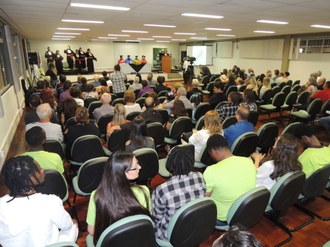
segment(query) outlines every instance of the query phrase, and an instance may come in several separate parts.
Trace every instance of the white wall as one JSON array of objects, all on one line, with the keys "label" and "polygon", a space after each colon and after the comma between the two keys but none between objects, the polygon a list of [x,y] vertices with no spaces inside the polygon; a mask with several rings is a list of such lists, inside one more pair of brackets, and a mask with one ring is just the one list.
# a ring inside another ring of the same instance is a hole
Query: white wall
[{"label": "white wall", "polygon": [[95,70],[98,71],[108,70],[112,70],[115,64],[119,60],[119,55],[123,55],[125,57],[129,54],[134,60],[134,56],[138,55],[140,59],[142,55],[145,55],[148,62],[152,62],[153,56],[153,48],[165,48],[172,56],[172,66],[177,65],[179,56],[179,45],[176,43],[153,43],[149,42],[133,43],[112,43],[111,41],[107,42],[89,42],[59,41],[43,41],[31,40],[30,43],[31,52],[38,52],[43,62],[44,69],[46,69],[46,60],[44,57],[45,52],[48,46],[54,52],[59,49],[61,55],[64,57],[64,61],[66,61],[66,57],[64,51],[69,44],[72,50],[74,50],[80,47],[85,51],[90,48],[92,52],[97,59],[97,62],[94,62]]}]

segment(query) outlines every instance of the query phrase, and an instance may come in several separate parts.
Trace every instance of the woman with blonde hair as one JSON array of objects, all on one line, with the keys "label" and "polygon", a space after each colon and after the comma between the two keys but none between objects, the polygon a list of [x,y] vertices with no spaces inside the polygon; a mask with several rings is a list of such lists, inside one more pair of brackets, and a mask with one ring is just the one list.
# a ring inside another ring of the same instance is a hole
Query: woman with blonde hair
[{"label": "woman with blonde hair", "polygon": [[126,123],[129,123],[129,121],[125,119],[125,115],[126,111],[124,105],[119,103],[120,104],[116,104],[114,108],[114,115],[112,120],[107,126],[107,136],[111,136],[112,133],[116,130],[120,130],[122,125]]},{"label": "woman with blonde hair", "polygon": [[265,92],[271,89],[270,77],[265,77],[263,80],[262,86],[260,90],[260,93],[259,97],[262,98]]},{"label": "woman with blonde hair", "polygon": [[189,139],[189,143],[193,144],[195,147],[195,161],[200,161],[202,155],[202,151],[206,145],[206,143],[209,137],[214,134],[219,134],[223,135],[223,131],[218,112],[215,110],[209,110],[205,115],[204,123],[204,127],[203,129],[198,131],[194,130],[192,135]]},{"label": "woman with blonde hair", "polygon": [[249,83],[246,88],[247,90],[249,89],[253,91],[258,95],[258,83],[255,77],[253,76],[251,76],[248,80]]}]

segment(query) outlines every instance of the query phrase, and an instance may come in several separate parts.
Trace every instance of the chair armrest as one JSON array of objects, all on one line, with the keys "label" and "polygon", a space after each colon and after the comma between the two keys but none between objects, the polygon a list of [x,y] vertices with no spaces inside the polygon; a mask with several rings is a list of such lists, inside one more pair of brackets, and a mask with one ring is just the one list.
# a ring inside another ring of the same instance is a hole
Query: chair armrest
[{"label": "chair armrest", "polygon": [[86,243],[87,247],[95,247],[94,243],[93,242],[93,235],[92,237],[89,233],[86,238]]},{"label": "chair armrest", "polygon": [[158,238],[156,238],[156,242],[158,246],[163,247],[173,247],[170,242],[166,241],[167,240],[162,240]]}]

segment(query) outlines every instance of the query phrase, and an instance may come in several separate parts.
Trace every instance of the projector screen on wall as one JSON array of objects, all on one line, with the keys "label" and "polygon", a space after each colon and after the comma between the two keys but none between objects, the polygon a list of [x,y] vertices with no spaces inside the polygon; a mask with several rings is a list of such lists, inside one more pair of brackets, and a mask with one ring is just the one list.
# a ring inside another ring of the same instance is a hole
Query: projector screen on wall
[{"label": "projector screen on wall", "polygon": [[212,65],[213,63],[212,55],[213,53],[213,46],[187,46],[187,56],[196,58],[195,64],[198,65]]}]

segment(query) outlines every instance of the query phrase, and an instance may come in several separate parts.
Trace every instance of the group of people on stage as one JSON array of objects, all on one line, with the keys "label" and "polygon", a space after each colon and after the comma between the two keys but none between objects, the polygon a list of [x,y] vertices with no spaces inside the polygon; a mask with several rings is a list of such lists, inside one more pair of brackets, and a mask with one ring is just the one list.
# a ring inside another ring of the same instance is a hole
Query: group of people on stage
[{"label": "group of people on stage", "polygon": [[126,59],[123,58],[123,55],[120,55],[120,57],[118,61],[117,60],[117,64],[121,64],[125,63],[130,64],[145,64],[147,63],[146,56],[144,55],[142,55],[141,59],[137,58],[139,57],[137,56],[136,55],[134,60],[131,59],[130,54],[129,56],[128,54]]},{"label": "group of people on stage", "polygon": [[[94,60],[97,61],[97,59],[93,54],[90,49],[87,49],[87,52],[83,51],[81,47],[80,48],[75,50],[75,53],[68,45],[68,48],[64,50],[65,55],[66,53],[67,58],[67,62],[71,70],[75,67],[77,70],[78,74],[80,74],[84,68],[85,70],[87,65],[87,69],[89,74],[91,74],[95,72],[94,67]],[[45,53],[45,57],[47,60],[48,67],[51,62],[55,65],[57,72],[58,75],[63,74],[63,57],[57,49],[55,54],[50,49],[50,47],[47,47],[47,51]],[[87,63],[86,62],[87,59]]]}]

